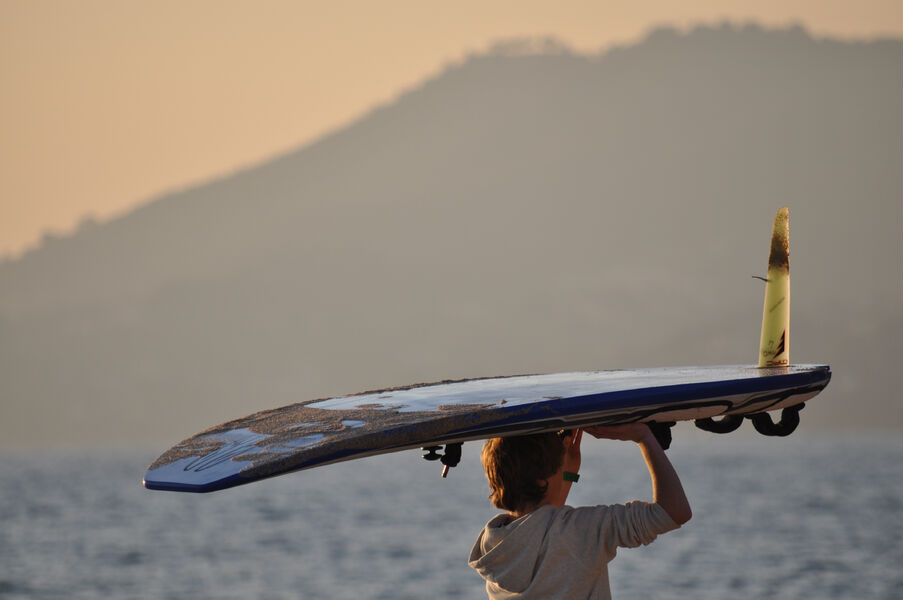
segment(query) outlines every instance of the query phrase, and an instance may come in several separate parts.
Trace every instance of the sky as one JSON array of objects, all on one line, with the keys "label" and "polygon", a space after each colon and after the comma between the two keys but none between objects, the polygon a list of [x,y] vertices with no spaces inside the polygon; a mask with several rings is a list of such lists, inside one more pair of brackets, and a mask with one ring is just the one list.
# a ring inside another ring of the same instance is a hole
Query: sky
[{"label": "sky", "polygon": [[506,0],[396,0],[370,1],[195,0],[0,0],[0,256],[16,256],[36,246],[44,234],[64,235],[86,219],[107,220],[153,198],[258,163],[317,139],[472,54],[486,50],[497,40],[551,35],[580,52],[601,52],[612,45],[637,42],[653,27],[667,25],[686,28],[699,24],[756,22],[768,26],[804,25],[813,35],[853,39],[903,36],[903,3],[896,0],[724,0],[639,0],[630,2]]}]

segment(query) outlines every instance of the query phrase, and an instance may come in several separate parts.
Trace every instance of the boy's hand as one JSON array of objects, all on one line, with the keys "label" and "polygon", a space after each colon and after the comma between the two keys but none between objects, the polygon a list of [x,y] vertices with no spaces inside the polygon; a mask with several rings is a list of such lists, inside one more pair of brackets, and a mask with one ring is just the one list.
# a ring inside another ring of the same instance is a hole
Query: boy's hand
[{"label": "boy's hand", "polygon": [[631,423],[633,424],[599,426],[584,428],[589,434],[598,439],[609,439],[631,441],[639,443],[653,436],[651,431],[647,425],[643,423]]},{"label": "boy's hand", "polygon": [[661,506],[679,526],[691,518],[692,512],[677,474],[649,427],[641,422],[632,424],[589,427],[584,429],[591,435],[598,438],[633,441],[637,443],[642,452],[652,479],[654,501]]},{"label": "boy's hand", "polygon": [[564,438],[563,442],[565,446],[565,455],[563,463],[563,470],[575,473],[579,473],[581,461],[581,454],[580,447],[583,431],[582,429],[576,429],[572,434]]}]

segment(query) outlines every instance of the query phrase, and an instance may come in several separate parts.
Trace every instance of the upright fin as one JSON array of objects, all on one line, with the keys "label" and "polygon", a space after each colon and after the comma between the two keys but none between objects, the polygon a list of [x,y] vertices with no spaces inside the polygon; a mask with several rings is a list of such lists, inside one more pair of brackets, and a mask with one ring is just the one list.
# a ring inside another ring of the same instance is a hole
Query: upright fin
[{"label": "upright fin", "polygon": [[778,210],[774,221],[768,266],[758,362],[759,367],[768,367],[787,366],[789,361],[790,276],[789,267],[789,208],[783,207]]}]

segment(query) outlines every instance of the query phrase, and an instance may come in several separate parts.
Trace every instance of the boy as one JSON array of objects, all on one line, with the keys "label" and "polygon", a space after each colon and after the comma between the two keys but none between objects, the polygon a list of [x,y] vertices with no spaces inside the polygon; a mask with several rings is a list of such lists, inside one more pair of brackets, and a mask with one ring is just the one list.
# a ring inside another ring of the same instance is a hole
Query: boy
[{"label": "boy", "polygon": [[578,478],[582,429],[562,436],[554,433],[491,439],[485,443],[481,457],[489,482],[493,504],[509,512],[490,519],[472,549],[469,563],[486,581],[486,588],[490,599],[610,599],[607,564],[615,555],[617,547],[634,547],[651,543],[657,535],[675,529],[690,519],[691,510],[678,476],[647,425],[638,424],[590,427],[584,430],[594,437],[632,441],[639,444],[652,480],[654,503],[637,502],[620,505],[571,508],[565,504],[571,486]]}]

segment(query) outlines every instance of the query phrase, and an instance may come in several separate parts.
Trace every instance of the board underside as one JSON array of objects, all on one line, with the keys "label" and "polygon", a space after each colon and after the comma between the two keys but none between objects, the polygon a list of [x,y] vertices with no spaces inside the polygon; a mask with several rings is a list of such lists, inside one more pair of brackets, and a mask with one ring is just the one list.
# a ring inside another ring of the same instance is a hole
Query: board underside
[{"label": "board underside", "polygon": [[149,467],[143,483],[149,489],[192,492],[209,492],[317,466],[394,451],[515,434],[526,434],[600,424],[691,420],[730,414],[749,415],[796,405],[817,395],[830,381],[831,371],[827,365],[795,365],[764,369],[753,366],[695,367],[583,372],[476,379],[409,386],[295,404],[258,413],[211,428],[172,447]]}]

